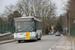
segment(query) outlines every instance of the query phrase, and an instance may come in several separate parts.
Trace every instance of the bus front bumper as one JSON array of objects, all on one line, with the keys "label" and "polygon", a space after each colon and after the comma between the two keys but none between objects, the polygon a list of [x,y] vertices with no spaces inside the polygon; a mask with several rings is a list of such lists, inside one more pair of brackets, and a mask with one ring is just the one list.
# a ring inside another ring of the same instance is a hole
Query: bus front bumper
[{"label": "bus front bumper", "polygon": [[15,38],[13,39],[17,41],[18,40],[36,40],[38,38],[34,37],[30,37],[30,39],[20,38]]}]

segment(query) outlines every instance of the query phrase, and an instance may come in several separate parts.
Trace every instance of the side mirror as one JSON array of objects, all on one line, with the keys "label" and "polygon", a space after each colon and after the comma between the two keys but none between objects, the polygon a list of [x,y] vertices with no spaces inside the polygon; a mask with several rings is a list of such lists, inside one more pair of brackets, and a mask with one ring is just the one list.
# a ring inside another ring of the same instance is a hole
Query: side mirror
[{"label": "side mirror", "polygon": [[37,30],[35,27],[34,29],[35,33]]}]

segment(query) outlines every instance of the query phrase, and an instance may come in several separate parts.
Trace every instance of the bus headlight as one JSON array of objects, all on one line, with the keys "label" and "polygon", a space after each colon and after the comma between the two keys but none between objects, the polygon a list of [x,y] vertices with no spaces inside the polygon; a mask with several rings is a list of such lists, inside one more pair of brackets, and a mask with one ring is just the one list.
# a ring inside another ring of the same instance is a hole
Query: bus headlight
[{"label": "bus headlight", "polygon": [[15,32],[14,34],[14,38],[18,37],[17,36]]}]

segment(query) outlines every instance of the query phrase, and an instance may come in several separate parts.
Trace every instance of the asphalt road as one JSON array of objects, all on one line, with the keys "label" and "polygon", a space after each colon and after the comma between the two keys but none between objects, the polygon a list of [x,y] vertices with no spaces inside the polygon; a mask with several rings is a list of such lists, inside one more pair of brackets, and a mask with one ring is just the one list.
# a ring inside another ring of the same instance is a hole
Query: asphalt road
[{"label": "asphalt road", "polygon": [[1,45],[0,46],[0,50],[48,50],[56,43],[61,39],[61,36],[49,35],[44,35],[46,36],[42,36],[42,39],[37,41],[28,41],[20,43],[16,42],[18,41],[14,42]]}]

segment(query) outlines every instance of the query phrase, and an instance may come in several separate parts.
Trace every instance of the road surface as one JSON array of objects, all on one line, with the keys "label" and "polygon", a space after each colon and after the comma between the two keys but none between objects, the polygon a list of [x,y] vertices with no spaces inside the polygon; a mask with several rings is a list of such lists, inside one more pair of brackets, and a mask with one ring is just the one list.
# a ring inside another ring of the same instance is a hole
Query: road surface
[{"label": "road surface", "polygon": [[61,36],[49,35],[44,35],[46,36],[42,36],[42,39],[37,41],[28,41],[20,43],[16,42],[18,41],[14,42],[0,45],[0,50],[48,50],[56,43],[61,39]]}]

